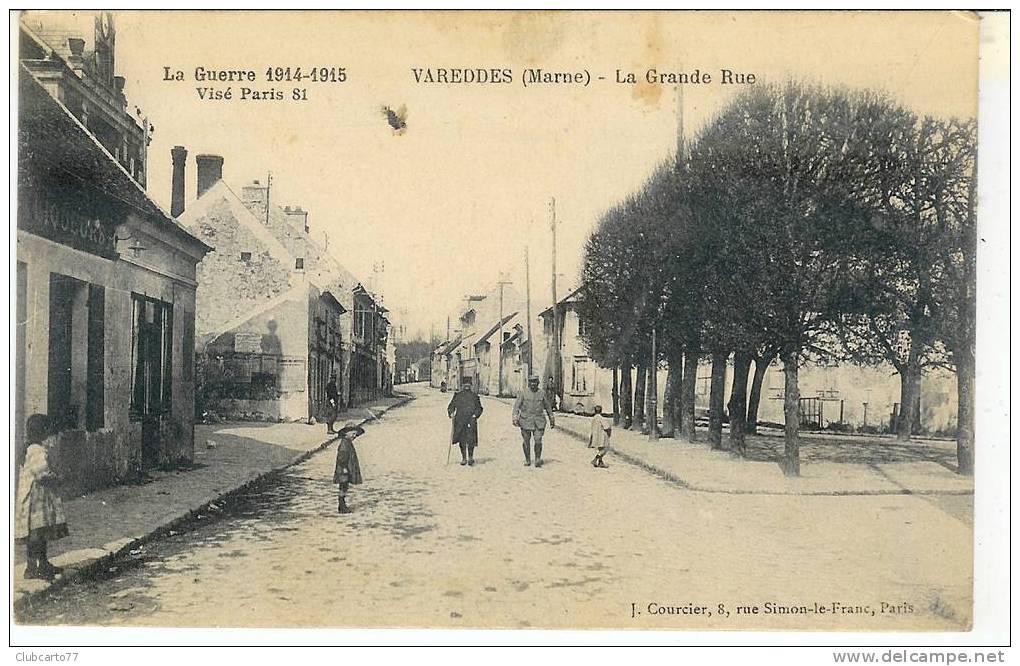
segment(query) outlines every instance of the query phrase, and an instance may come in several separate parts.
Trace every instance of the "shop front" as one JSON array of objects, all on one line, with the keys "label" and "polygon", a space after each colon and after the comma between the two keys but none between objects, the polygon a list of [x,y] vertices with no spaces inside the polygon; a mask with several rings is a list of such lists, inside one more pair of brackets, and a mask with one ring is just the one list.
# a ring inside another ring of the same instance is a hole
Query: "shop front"
[{"label": "shop front", "polygon": [[82,492],[136,478],[148,468],[188,463],[193,459],[195,266],[209,248],[169,218],[95,138],[24,69],[20,78],[18,154],[16,386],[16,464],[24,454],[24,420],[35,412],[48,415],[59,440],[56,458],[70,490]]}]

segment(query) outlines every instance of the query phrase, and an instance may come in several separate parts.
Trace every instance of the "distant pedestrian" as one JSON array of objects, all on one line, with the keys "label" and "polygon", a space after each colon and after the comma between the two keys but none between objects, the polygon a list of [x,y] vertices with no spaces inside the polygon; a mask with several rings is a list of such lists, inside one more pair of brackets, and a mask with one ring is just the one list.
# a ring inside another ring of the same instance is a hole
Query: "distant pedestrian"
[{"label": "distant pedestrian", "polygon": [[544,388],[550,409],[555,411],[557,408],[557,401],[558,397],[554,378],[551,374],[547,380]]},{"label": "distant pedestrian", "polygon": [[608,449],[612,430],[612,422],[603,416],[601,406],[596,406],[594,415],[591,420],[590,429],[590,434],[588,448],[596,448],[596,454],[592,462],[593,467],[604,468],[609,467],[604,463],[603,458]]},{"label": "distant pedestrian", "polygon": [[56,491],[57,478],[50,465],[49,450],[55,441],[49,416],[42,414],[33,414],[26,421],[26,441],[28,445],[24,462],[19,473],[17,496],[17,515],[15,527],[15,539],[26,544],[27,558],[26,579],[42,579],[51,580],[63,570],[51,564],[47,557],[47,542],[68,536],[69,532],[61,500]]},{"label": "distant pedestrian", "polygon": [[441,392],[443,393],[447,392],[447,381],[443,380],[440,385]]},{"label": "distant pedestrian", "polygon": [[474,450],[478,444],[478,432],[477,419],[482,415],[483,410],[479,397],[472,391],[472,381],[470,377],[464,377],[461,381],[461,389],[455,393],[448,406],[448,416],[453,419],[452,429],[451,444],[458,443],[462,457],[460,465],[474,465]]},{"label": "distant pedestrian", "polygon": [[353,512],[346,503],[346,498],[350,485],[355,485],[363,483],[362,475],[358,458],[357,452],[354,446],[354,440],[365,432],[361,426],[347,425],[339,431],[337,454],[334,473],[333,482],[338,485],[339,494],[338,501],[338,513],[345,514]]},{"label": "distant pedestrian", "polygon": [[337,419],[340,408],[340,394],[338,389],[336,375],[331,374],[325,388],[327,403],[327,419],[328,433],[334,434],[334,425]]},{"label": "distant pedestrian", "polygon": [[534,440],[534,462],[536,467],[540,467],[543,463],[542,454],[542,441],[546,424],[546,414],[551,427],[555,428],[555,420],[550,402],[546,394],[539,390],[539,377],[532,375],[528,381],[528,386],[516,399],[512,413],[512,424],[520,429],[522,436],[522,444],[525,460],[525,466],[530,466],[532,462],[531,451],[531,441]]}]

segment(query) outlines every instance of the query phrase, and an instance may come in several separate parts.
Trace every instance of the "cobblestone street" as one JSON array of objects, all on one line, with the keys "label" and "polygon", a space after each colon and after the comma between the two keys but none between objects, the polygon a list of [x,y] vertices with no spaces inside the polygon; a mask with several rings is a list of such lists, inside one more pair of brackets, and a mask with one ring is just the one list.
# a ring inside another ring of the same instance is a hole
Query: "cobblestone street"
[{"label": "cobblestone street", "polygon": [[461,467],[456,449],[446,465],[449,424],[445,409],[449,394],[414,387],[417,399],[370,426],[356,443],[366,483],[351,490],[352,515],[337,516],[332,446],[234,501],[223,515],[198,522],[192,530],[149,544],[138,557],[112,567],[102,579],[70,585],[26,609],[22,623],[188,626],[302,626],[587,627],[701,629],[769,628],[774,629],[960,630],[970,626],[972,528],[953,512],[928,498],[905,495],[859,496],[795,496],[739,495],[688,491],[611,457],[609,470],[593,470],[585,445],[556,430],[547,431],[544,468],[523,467],[518,432],[511,427],[509,405],[485,399],[476,467]]}]

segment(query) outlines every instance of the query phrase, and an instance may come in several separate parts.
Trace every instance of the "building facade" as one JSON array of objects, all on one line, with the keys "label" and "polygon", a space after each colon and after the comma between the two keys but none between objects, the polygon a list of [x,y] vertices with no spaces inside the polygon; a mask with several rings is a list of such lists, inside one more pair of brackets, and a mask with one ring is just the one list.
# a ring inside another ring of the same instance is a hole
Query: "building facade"
[{"label": "building facade", "polygon": [[[196,265],[210,248],[182,227],[147,196],[144,189],[145,140],[138,144],[137,126],[126,110],[122,84],[112,79],[112,25],[105,16],[96,25],[92,50],[81,47],[82,38],[58,32],[74,43],[54,47],[22,24],[19,87],[16,334],[16,462],[24,455],[24,419],[35,413],[47,414],[58,433],[55,460],[69,492],[82,492],[142,477],[146,469],[191,463],[194,455],[194,329],[196,314]],[[65,51],[92,56],[90,62],[79,67],[61,54]],[[120,138],[113,136],[116,128],[125,130]],[[122,148],[112,153],[106,145]]]},{"label": "building facade", "polygon": [[391,364],[385,359],[387,331],[385,308],[310,235],[309,213],[300,207],[268,205],[269,188],[255,182],[245,186],[239,197],[222,179],[224,159],[215,155],[197,155],[197,198],[189,206],[182,202],[186,149],[176,147],[174,201],[180,200],[180,221],[214,248],[198,267],[199,341],[202,409],[226,418],[242,418],[298,420],[325,418],[329,411],[325,390],[330,377],[335,377],[344,408],[376,398],[387,390],[386,372]]}]

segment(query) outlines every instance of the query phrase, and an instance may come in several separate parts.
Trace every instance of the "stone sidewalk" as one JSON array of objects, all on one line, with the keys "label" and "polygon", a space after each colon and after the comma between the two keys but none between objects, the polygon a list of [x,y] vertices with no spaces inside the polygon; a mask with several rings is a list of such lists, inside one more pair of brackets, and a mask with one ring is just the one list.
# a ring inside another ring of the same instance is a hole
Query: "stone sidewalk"
[{"label": "stone sidewalk", "polygon": [[[804,433],[801,439],[801,477],[785,477],[779,464],[783,443],[782,432],[749,437],[750,459],[736,459],[727,452],[709,449],[704,429],[699,429],[697,443],[667,437],[651,443],[646,434],[615,427],[611,439],[610,454],[693,491],[736,494],[791,495],[881,495],[904,494],[929,495],[973,495],[973,478],[957,475],[948,462],[953,454],[947,450],[949,443],[920,440],[901,442],[891,438],[818,435]],[[591,418],[567,413],[556,413],[556,428],[587,444]],[[484,397],[511,403],[511,399]]]},{"label": "stone sidewalk", "polygon": [[[145,484],[116,486],[63,501],[71,535],[50,544],[49,557],[54,564],[65,568],[65,574],[53,582],[24,579],[25,554],[23,545],[16,543],[13,587],[15,606],[87,572],[96,571],[115,557],[144,550],[145,542],[162,534],[172,534],[175,527],[190,519],[200,519],[219,510],[217,503],[269,474],[302,461],[325,448],[333,441],[323,424],[234,422],[195,426],[195,468],[184,471],[155,471]],[[341,413],[338,427],[348,422],[364,424],[379,418],[386,412],[413,399],[409,394],[390,397]]]}]

